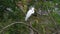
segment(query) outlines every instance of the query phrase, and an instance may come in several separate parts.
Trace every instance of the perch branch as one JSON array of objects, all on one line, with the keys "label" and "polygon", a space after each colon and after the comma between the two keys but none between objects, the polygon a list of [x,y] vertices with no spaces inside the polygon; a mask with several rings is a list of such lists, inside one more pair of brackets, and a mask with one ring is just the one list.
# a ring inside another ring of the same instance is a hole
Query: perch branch
[{"label": "perch branch", "polygon": [[15,24],[20,23],[21,23],[27,26],[33,30],[33,31],[38,32],[37,30],[28,24],[21,22],[15,22],[13,23],[12,23],[4,27],[0,30],[0,34],[2,32],[7,28]]}]

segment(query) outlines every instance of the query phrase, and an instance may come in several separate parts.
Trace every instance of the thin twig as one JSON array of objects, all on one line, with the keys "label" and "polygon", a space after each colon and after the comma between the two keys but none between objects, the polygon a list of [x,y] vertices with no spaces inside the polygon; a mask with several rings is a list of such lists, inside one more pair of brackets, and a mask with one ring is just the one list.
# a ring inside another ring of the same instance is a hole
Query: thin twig
[{"label": "thin twig", "polygon": [[57,25],[56,21],[54,19],[49,12],[49,15],[51,19],[54,23],[56,25]]},{"label": "thin twig", "polygon": [[[57,25],[55,20],[54,19],[51,14],[51,11],[49,10],[47,11],[48,15],[54,23],[56,25]],[[48,8],[47,7],[47,9],[48,9]]]}]

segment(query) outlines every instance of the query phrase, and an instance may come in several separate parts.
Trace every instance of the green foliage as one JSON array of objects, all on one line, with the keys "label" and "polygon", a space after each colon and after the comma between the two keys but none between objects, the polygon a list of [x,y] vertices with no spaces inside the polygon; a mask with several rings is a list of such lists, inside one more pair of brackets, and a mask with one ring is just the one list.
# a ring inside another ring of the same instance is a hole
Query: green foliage
[{"label": "green foliage", "polygon": [[60,15],[56,14],[58,13],[53,13],[52,15],[55,20],[56,21],[58,21],[56,22],[60,24]]},{"label": "green foliage", "polygon": [[[13,23],[14,22],[21,22],[21,21],[27,24],[30,24],[30,22],[32,23],[31,26],[37,30],[40,34],[56,34],[58,31],[59,29],[60,31],[59,27],[60,29],[59,25],[60,27],[60,14],[58,14],[55,12],[58,11],[57,12],[60,11],[60,0],[0,0],[0,32],[1,30],[2,29],[9,24]],[[9,27],[4,30],[2,30],[4,31],[0,33],[3,34],[29,34],[30,32],[30,28],[24,24],[15,24]],[[38,16],[33,16],[32,14],[32,16],[29,20],[29,21],[26,22],[24,21],[25,17],[27,11],[30,6],[34,6],[35,7],[35,11],[39,12],[38,11],[40,8],[42,12],[44,11],[48,12],[46,11],[50,10],[50,14],[49,12],[48,16],[46,15],[41,15],[34,13]],[[16,4],[20,1],[22,2],[21,6],[22,5],[23,10],[19,9],[22,7],[20,6],[19,8]],[[9,11],[5,8],[11,8],[12,10],[13,11]],[[55,9],[56,6],[58,9],[59,10],[56,10]],[[53,21],[54,20],[56,23],[55,25]],[[53,17],[53,20],[52,19],[49,17]],[[35,34],[37,33],[35,32],[34,32]],[[38,21],[33,21],[36,20]],[[57,2],[57,6],[56,4]],[[54,11],[54,12],[53,13],[53,11]],[[30,19],[31,19],[32,20],[30,20]],[[56,26],[57,26],[57,27],[56,28]],[[58,34],[59,34],[59,33],[58,32]]]}]

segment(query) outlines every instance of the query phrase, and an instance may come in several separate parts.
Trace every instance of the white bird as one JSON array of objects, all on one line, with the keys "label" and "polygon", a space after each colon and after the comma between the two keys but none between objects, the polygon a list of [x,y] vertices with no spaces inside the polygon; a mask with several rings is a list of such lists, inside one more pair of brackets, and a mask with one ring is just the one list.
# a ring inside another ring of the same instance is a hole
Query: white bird
[{"label": "white bird", "polygon": [[35,10],[34,12],[34,7],[31,7],[31,9],[29,9],[26,15],[25,20],[26,21],[27,21],[29,17],[33,14],[34,14]]}]

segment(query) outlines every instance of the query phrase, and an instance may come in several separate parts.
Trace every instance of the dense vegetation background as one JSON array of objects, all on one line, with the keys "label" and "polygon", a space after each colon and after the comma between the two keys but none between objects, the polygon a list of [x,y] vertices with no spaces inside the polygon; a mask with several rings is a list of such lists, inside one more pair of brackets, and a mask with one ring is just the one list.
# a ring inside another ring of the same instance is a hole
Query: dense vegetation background
[{"label": "dense vegetation background", "polygon": [[[0,34],[60,34],[60,0],[0,0]],[[25,17],[27,12],[31,6],[34,6],[35,8],[35,13],[27,20],[29,21],[25,21]],[[41,11],[41,12],[40,13],[40,11]]]}]

